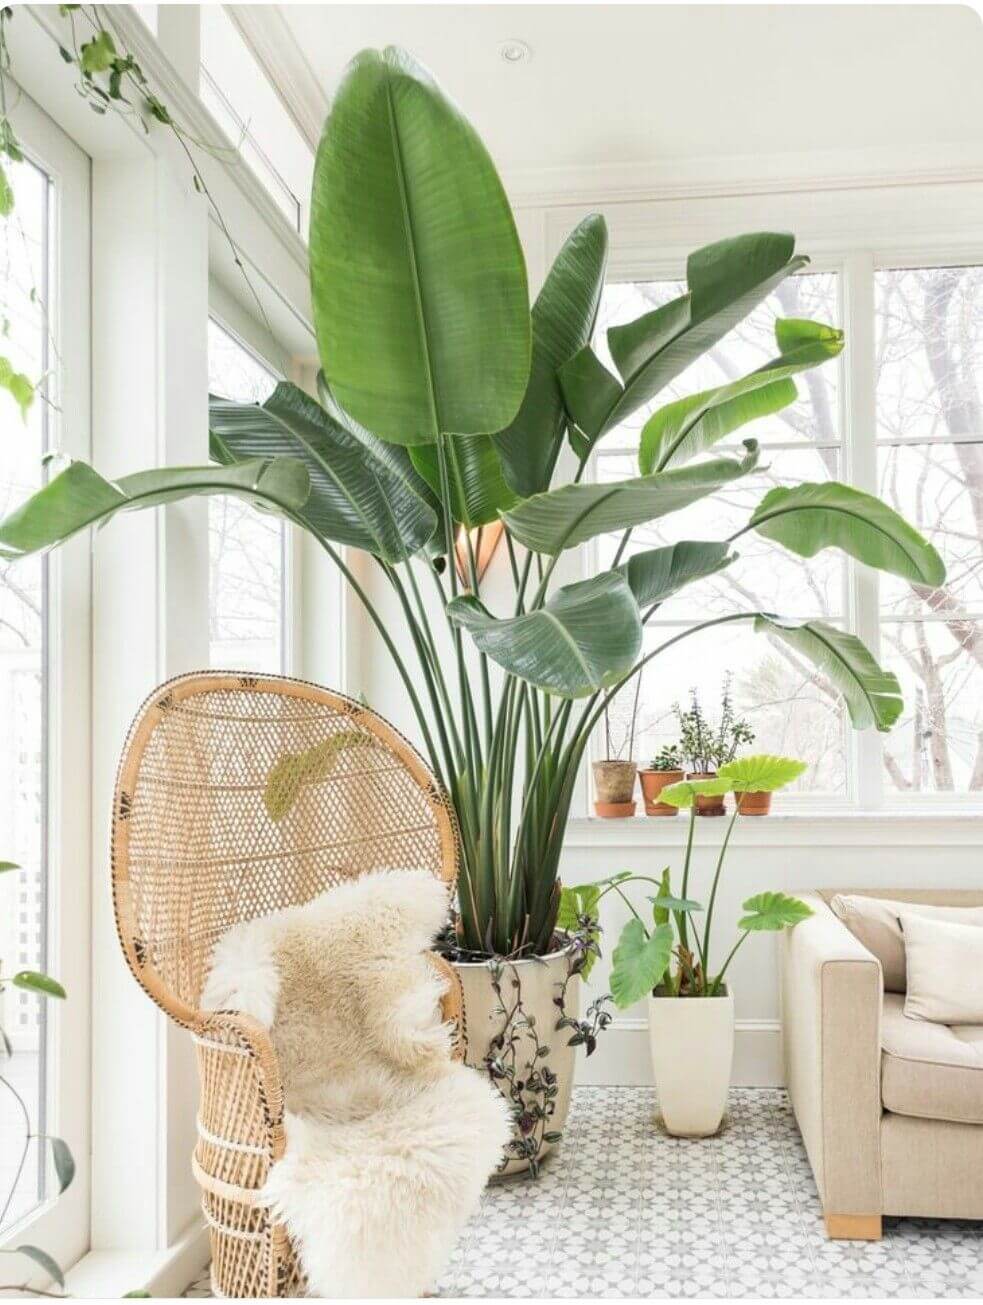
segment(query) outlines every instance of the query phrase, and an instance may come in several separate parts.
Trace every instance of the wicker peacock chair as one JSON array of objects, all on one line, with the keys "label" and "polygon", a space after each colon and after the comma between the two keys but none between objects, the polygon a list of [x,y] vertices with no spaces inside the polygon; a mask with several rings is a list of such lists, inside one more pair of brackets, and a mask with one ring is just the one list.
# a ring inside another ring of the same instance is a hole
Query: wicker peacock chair
[{"label": "wicker peacock chair", "polygon": [[[311,899],[331,885],[382,867],[426,868],[453,887],[458,867],[456,824],[447,800],[419,755],[391,725],[358,703],[309,683],[278,677],[257,678],[222,672],[187,675],[164,684],[143,705],[130,729],[117,775],[112,828],[112,885],[118,933],[128,964],[139,983],[170,1017],[190,1030],[196,1044],[201,1084],[197,1143],[192,1161],[211,1238],[213,1291],[228,1298],[302,1295],[306,1283],[285,1229],[256,1204],[256,1193],[285,1147],[283,1090],[275,1051],[266,1029],[245,1014],[201,1010],[199,1002],[213,944],[231,926]],[[459,979],[445,961],[432,958],[449,980],[443,1015],[456,1030],[454,1056],[463,1055],[463,1017]]]}]

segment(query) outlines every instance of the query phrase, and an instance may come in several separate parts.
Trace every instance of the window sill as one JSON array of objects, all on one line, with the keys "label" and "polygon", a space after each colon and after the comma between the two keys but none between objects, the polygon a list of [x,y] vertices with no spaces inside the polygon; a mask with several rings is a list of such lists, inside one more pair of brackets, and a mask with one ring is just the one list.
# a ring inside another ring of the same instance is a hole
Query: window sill
[{"label": "window sill", "polygon": [[[983,846],[983,814],[979,810],[930,807],[869,811],[840,808],[785,810],[767,816],[742,818],[734,835],[735,845],[751,846],[813,847],[818,846]],[[685,844],[689,821],[683,814],[668,818],[638,816],[620,820],[583,817],[570,819],[564,843],[566,848],[673,846]],[[696,839],[701,842],[718,842],[727,823],[726,819],[698,818]]]}]

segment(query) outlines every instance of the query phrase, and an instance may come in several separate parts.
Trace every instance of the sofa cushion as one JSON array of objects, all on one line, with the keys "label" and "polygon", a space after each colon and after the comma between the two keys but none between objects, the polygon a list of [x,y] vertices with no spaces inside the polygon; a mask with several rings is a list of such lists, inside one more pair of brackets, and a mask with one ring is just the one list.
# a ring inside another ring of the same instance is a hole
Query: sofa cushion
[{"label": "sofa cushion", "polygon": [[900,994],[885,993],[881,1029],[882,1057],[881,1093],[884,1110],[912,1117],[983,1124],[983,1025],[964,1025],[954,1027],[907,1018],[903,1013],[904,999]]},{"label": "sofa cushion", "polygon": [[907,1017],[949,1025],[983,1026],[983,928],[928,918],[905,910],[899,915],[905,941],[907,989],[904,1012]]},{"label": "sofa cushion", "polygon": [[941,905],[922,903],[917,904],[860,895],[838,893],[830,897],[829,904],[833,912],[854,935],[881,963],[885,992],[902,992],[906,991],[906,963],[904,939],[899,921],[901,911],[916,913],[930,918],[983,926],[983,906]]}]

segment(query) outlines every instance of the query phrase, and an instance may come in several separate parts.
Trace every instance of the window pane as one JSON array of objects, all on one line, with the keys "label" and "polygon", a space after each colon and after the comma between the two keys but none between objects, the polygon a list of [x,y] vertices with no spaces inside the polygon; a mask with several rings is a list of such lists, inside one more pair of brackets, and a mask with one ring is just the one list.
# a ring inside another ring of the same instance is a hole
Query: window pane
[{"label": "window pane", "polygon": [[983,446],[966,441],[983,438],[979,377],[983,358],[983,268],[978,267],[882,269],[876,273],[877,339],[877,400],[880,494],[922,530],[941,552],[948,568],[945,585],[930,593],[888,575],[880,578],[883,660],[898,674],[905,696],[905,716],[885,740],[886,783],[893,792],[964,792],[983,788],[983,763],[977,756],[983,721],[983,543]]},{"label": "window pane", "polygon": [[[691,365],[652,400],[604,438],[604,447],[637,447],[639,431],[653,411],[678,398],[730,382],[758,368],[778,354],[773,326],[778,317],[806,317],[835,325],[840,319],[838,277],[835,273],[817,273],[790,277],[716,346]],[[736,432],[729,442],[738,442],[745,433],[763,441],[836,441],[840,438],[838,396],[840,363],[835,361],[795,378],[800,398],[781,412],[755,422],[746,432]],[[607,348],[606,331],[610,326],[628,322],[686,292],[682,281],[613,283],[605,287],[594,345],[604,364],[617,374]]]},{"label": "window pane", "polygon": [[962,792],[983,790],[983,695],[980,669],[983,662],[983,634],[977,622],[886,622],[882,628],[882,663],[899,676],[906,706],[901,720],[885,738],[886,782],[896,792]]},{"label": "window pane", "polygon": [[[283,656],[282,637],[284,531],[282,521],[234,498],[209,498],[210,581],[210,666],[218,669],[281,672]],[[216,323],[209,322],[209,391],[242,402],[262,402],[275,388],[277,377]]]},{"label": "window pane", "polygon": [[[654,658],[643,673],[634,755],[644,766],[661,744],[676,741],[679,732],[672,705],[678,701],[685,709],[691,688],[697,689],[705,712],[711,721],[719,719],[724,676],[732,674],[731,691],[737,715],[745,718],[755,732],[755,741],[744,751],[769,752],[800,758],[810,763],[806,774],[789,790],[839,796],[846,792],[845,717],[839,696],[829,683],[786,647],[740,623],[693,634]],[[613,702],[610,717],[613,750],[627,756],[634,692],[627,688]],[[685,630],[684,626],[647,628],[644,648],[648,652]]]},{"label": "window pane", "polygon": [[[33,558],[0,566],[0,712],[5,723],[0,752],[0,781],[6,800],[0,804],[0,859],[16,861],[21,869],[0,875],[0,961],[7,976],[22,969],[46,969],[46,807],[44,751],[45,717],[46,566],[42,560]],[[0,223],[2,315],[10,322],[0,352],[33,381],[44,375],[48,365],[47,329],[41,304],[48,299],[49,181],[34,165],[3,160],[10,171],[21,231],[10,221]],[[14,1050],[3,1071],[24,1099],[34,1133],[45,1130],[45,1003],[32,994],[7,986],[0,999],[0,1022]],[[0,389],[0,513],[5,515],[42,484],[41,456],[47,444],[48,407],[37,397],[24,424],[9,393]],[[0,1094],[0,1192],[4,1197],[12,1184],[24,1137],[23,1120],[9,1093]],[[36,1144],[32,1143],[4,1227],[24,1216],[43,1199],[45,1176]]]}]

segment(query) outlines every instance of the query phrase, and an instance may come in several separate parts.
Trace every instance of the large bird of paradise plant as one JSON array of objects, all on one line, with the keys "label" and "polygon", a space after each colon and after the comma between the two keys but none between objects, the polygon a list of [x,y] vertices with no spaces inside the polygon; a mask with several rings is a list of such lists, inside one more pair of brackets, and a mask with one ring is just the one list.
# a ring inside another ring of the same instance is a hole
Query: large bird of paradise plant
[{"label": "large bird of paradise plant", "polygon": [[[808,261],[787,234],[748,233],[697,250],[687,261],[685,294],[606,334],[612,373],[590,344],[605,276],[607,233],[603,217],[589,216],[569,234],[530,309],[523,253],[503,186],[477,133],[424,69],[403,51],[358,54],[338,90],[316,155],[309,245],[313,310],[321,364],[318,399],[285,382],[261,407],[211,400],[211,465],[150,470],[113,481],[76,461],[0,524],[0,546],[8,557],[36,552],[116,513],[198,494],[237,494],[309,531],[353,585],[406,690],[430,764],[454,801],[462,844],[458,936],[461,946],[479,954],[543,955],[552,945],[559,903],[558,864],[578,769],[593,728],[611,698],[668,646],[726,622],[742,622],[791,648],[842,694],[853,726],[888,730],[903,709],[898,683],[854,636],[826,624],[746,609],[705,621],[642,654],[644,625],[667,597],[738,561],[734,545],[749,531],[807,558],[828,546],[920,585],[937,586],[945,574],[938,552],[883,502],[836,482],[771,489],[736,535],[628,553],[630,532],[756,473],[759,454],[753,439],[737,454],[713,455],[718,440],[795,399],[794,375],[839,355],[844,336],[833,326],[802,320],[776,321],[774,358],[746,377],[658,408],[643,427],[637,477],[600,485],[583,478],[594,445],[631,413],[652,399]],[[507,610],[490,611],[483,601],[470,531],[501,521],[513,591]],[[613,567],[576,583],[557,583],[556,566],[566,551],[610,531],[622,534]],[[406,628],[390,630],[345,550],[370,553],[398,602]],[[565,441],[574,453],[570,483],[554,484]],[[456,544],[466,561],[458,581]]]}]

